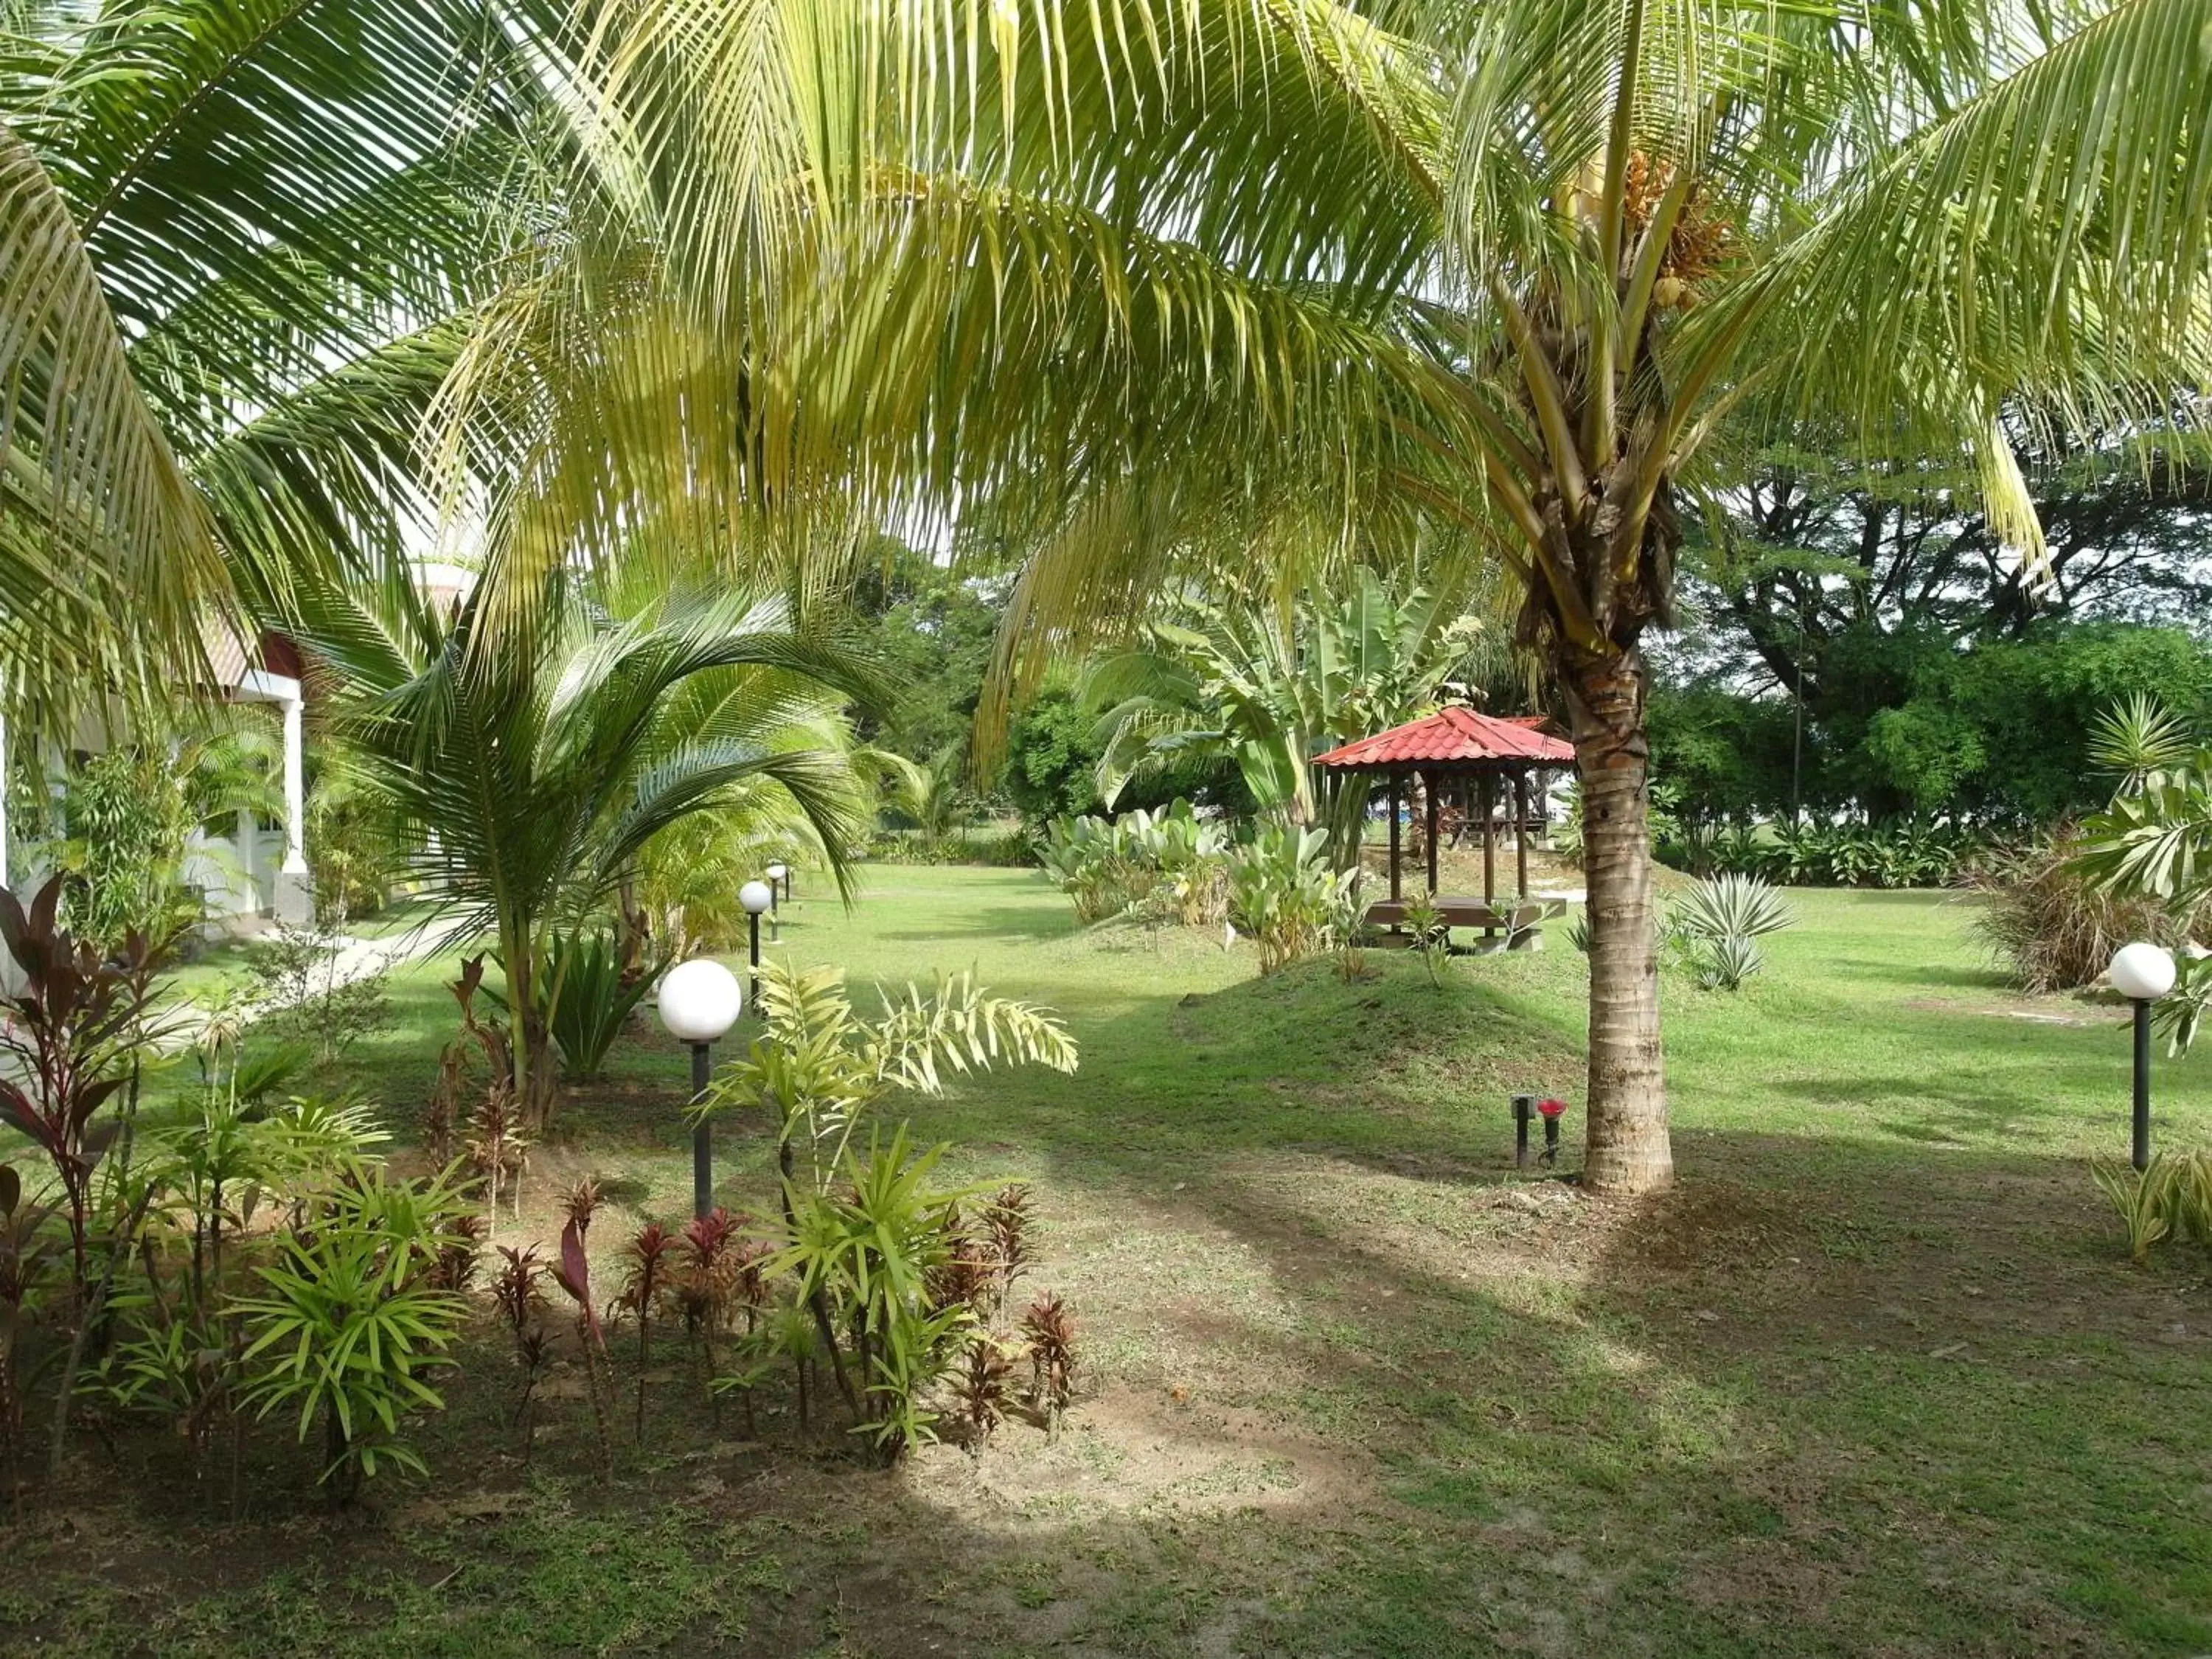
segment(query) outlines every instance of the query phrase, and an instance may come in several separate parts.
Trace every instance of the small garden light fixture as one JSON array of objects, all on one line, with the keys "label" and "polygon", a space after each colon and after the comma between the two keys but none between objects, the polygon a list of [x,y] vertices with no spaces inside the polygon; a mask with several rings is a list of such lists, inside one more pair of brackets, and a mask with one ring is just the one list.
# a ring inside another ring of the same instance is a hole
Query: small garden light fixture
[{"label": "small garden light fixture", "polygon": [[741,906],[749,916],[749,972],[748,996],[757,1008],[759,994],[760,941],[760,917],[774,907],[774,891],[766,881],[757,879],[743,884],[738,895]]},{"label": "small garden light fixture", "polygon": [[[712,1045],[730,1030],[742,1012],[745,994],[737,978],[720,963],[704,957],[678,963],[661,981],[656,1002],[661,1023],[672,1036],[691,1045],[693,1103],[703,1100],[710,1078]],[[695,1127],[693,1147],[695,1217],[704,1218],[712,1208],[711,1127],[703,1116]]]},{"label": "small garden light fixture", "polygon": [[2149,1071],[2151,1051],[2151,1004],[2173,989],[2177,969],[2171,952],[2154,944],[2138,941],[2124,945],[2114,956],[2106,975],[2112,988],[2133,1003],[2134,1068],[2131,1163],[2137,1171],[2148,1168],[2150,1133]]},{"label": "small garden light fixture", "polygon": [[1560,1119],[1567,1109],[1565,1101],[1554,1097],[1547,1097],[1536,1102],[1536,1109],[1544,1121],[1545,1146],[1540,1162],[1547,1166],[1555,1166],[1560,1143]]},{"label": "small garden light fixture", "polygon": [[792,873],[789,865],[783,863],[775,863],[768,866],[766,874],[778,890],[781,899],[788,900],[792,896]]}]

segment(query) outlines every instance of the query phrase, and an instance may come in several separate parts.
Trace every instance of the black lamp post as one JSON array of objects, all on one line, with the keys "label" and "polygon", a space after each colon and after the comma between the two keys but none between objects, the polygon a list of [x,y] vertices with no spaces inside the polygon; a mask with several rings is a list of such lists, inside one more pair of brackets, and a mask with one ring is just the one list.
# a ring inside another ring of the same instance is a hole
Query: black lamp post
[{"label": "black lamp post", "polygon": [[1535,1096],[1517,1093],[1510,1097],[1511,1109],[1515,1128],[1515,1164],[1516,1169],[1526,1169],[1529,1157],[1529,1126],[1534,1112]]},{"label": "black lamp post", "polygon": [[2124,945],[2115,955],[2106,975],[2112,986],[2133,1004],[2133,1083],[2131,1162],[2136,1171],[2146,1170],[2149,1158],[2150,1126],[2149,1071],[2151,1054],[2151,1004],[2172,990],[2177,975],[2172,956],[2163,948],[2143,941]]},{"label": "black lamp post", "polygon": [[749,998],[757,1008],[759,995],[760,942],[760,920],[763,914],[772,909],[774,903],[774,890],[764,881],[752,880],[741,886],[739,896],[741,905],[748,915],[749,929]]},{"label": "black lamp post", "polygon": [[780,939],[780,902],[786,895],[786,884],[789,873],[788,866],[779,863],[769,866],[764,872],[768,879],[770,898],[769,911],[771,940]]},{"label": "black lamp post", "polygon": [[[702,1106],[711,1079],[711,1046],[733,1025],[744,1008],[744,991],[734,975],[720,963],[704,957],[679,963],[663,978],[656,1004],[665,1028],[691,1048],[693,1107]],[[695,1124],[693,1140],[694,1216],[703,1218],[712,1208],[712,1141],[710,1121],[702,1112]]]}]

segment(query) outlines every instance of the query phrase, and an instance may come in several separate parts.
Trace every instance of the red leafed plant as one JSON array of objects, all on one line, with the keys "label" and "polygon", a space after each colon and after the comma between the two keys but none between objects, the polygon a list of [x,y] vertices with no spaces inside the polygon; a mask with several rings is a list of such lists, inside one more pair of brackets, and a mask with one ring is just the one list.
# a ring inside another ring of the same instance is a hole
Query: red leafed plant
[{"label": "red leafed plant", "polygon": [[630,1281],[617,1305],[635,1310],[639,1322],[639,1370],[636,1385],[635,1433],[641,1444],[644,1433],[647,1376],[650,1357],[650,1322],[654,1304],[662,1294],[662,1282],[667,1260],[678,1247],[678,1239],[659,1223],[647,1223],[631,1237],[627,1252],[630,1267]]},{"label": "red leafed plant", "polygon": [[25,1328],[39,1316],[39,1291],[52,1252],[40,1235],[48,1208],[24,1201],[20,1174],[12,1164],[0,1164],[0,1443],[4,1443],[10,1509],[20,1518],[21,1508],[21,1455],[25,1434],[24,1407],[26,1381],[18,1352]]},{"label": "red leafed plant", "polygon": [[965,1222],[957,1206],[948,1209],[944,1225],[945,1249],[942,1258],[927,1270],[929,1300],[935,1310],[964,1305],[982,1321],[993,1314],[1000,1292],[1000,1260],[994,1243],[976,1234]]},{"label": "red leafed plant", "polygon": [[586,1374],[586,1390],[601,1443],[603,1466],[608,1479],[612,1477],[611,1435],[600,1383],[599,1364],[605,1351],[604,1337],[592,1295],[586,1237],[599,1198],[596,1182],[580,1181],[566,1200],[568,1218],[562,1234],[559,1261],[550,1268],[555,1280],[578,1305],[578,1329]]},{"label": "red leafed plant", "polygon": [[668,1277],[667,1297],[683,1316],[700,1372],[702,1387],[710,1390],[714,1370],[713,1340],[715,1332],[726,1320],[740,1274],[738,1223],[726,1210],[719,1207],[686,1224],[679,1237],[673,1268]]},{"label": "red leafed plant", "polygon": [[523,1372],[523,1387],[514,1415],[522,1426],[526,1457],[531,1443],[530,1411],[535,1386],[550,1358],[550,1345],[540,1316],[544,1305],[538,1287],[544,1271],[534,1246],[516,1249],[500,1245],[497,1250],[504,1263],[492,1282],[494,1297],[515,1340],[518,1363]]},{"label": "red leafed plant", "polygon": [[0,1077],[0,1121],[24,1134],[47,1158],[59,1182],[70,1240],[71,1289],[75,1305],[82,1310],[87,1297],[88,1214],[93,1174],[120,1127],[115,1120],[94,1122],[101,1109],[131,1082],[136,1050],[147,1039],[140,1021],[158,953],[143,934],[131,934],[116,960],[104,961],[96,947],[59,925],[58,916],[65,878],[57,874],[39,890],[27,912],[13,894],[0,887],[0,935],[21,977],[21,989],[0,1000],[0,1045],[14,1060]]},{"label": "red leafed plant", "polygon": [[978,1449],[1003,1418],[1013,1362],[1002,1345],[987,1332],[978,1330],[975,1334],[952,1376],[951,1393],[968,1431],[967,1438],[970,1449]]},{"label": "red leafed plant", "polygon": [[1056,1429],[1058,1419],[1071,1401],[1076,1362],[1073,1322],[1059,1296],[1048,1293],[1036,1298],[1021,1321],[1021,1333],[1029,1344],[1032,1368],[1031,1403],[1044,1413],[1048,1431]]},{"label": "red leafed plant", "polygon": [[1030,1218],[1030,1190],[1024,1185],[1015,1183],[1006,1186],[984,1208],[983,1214],[996,1253],[1000,1297],[1010,1301],[1015,1280],[1029,1267],[1030,1258],[1026,1236]]}]

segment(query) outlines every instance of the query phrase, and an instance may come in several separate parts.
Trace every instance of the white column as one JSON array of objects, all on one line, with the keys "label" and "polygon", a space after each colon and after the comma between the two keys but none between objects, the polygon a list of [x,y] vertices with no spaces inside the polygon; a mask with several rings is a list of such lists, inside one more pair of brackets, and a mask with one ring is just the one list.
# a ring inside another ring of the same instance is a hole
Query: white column
[{"label": "white column", "polygon": [[258,908],[255,868],[258,835],[258,824],[256,814],[249,809],[237,809],[234,822],[234,842],[239,866],[239,901],[236,908],[241,914],[252,912]]},{"label": "white column", "polygon": [[283,703],[283,783],[284,787],[286,852],[282,871],[288,875],[302,875],[308,873],[304,854],[304,793],[301,739],[303,704],[296,697]]}]

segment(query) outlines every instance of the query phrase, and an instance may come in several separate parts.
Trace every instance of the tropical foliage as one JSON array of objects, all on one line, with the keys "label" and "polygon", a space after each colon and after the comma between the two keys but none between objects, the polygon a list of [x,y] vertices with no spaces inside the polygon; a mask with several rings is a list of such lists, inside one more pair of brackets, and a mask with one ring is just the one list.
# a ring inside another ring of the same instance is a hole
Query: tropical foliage
[{"label": "tropical foliage", "polygon": [[[1206,0],[1166,15],[1115,0],[1085,28],[1018,27],[1010,13],[873,2],[773,28],[725,0],[587,10],[579,27],[389,0],[349,22],[343,75],[319,7],[250,20],[227,5],[131,10],[96,28],[34,3],[4,73],[4,350],[10,624],[23,685],[53,685],[124,607],[83,593],[145,595],[133,636],[187,643],[222,556],[277,598],[292,550],[397,554],[404,501],[482,524],[497,634],[561,604],[551,573],[627,559],[742,574],[800,549],[825,583],[848,573],[891,515],[958,522],[963,547],[1019,562],[997,665],[1007,692],[1095,640],[1127,642],[1152,599],[1193,574],[1267,572],[1275,593],[1364,564],[1443,569],[1494,556],[1517,584],[1517,633],[1553,670],[1592,793],[1591,1182],[1632,1189],[1668,1177],[1645,841],[1644,635],[1673,617],[1686,507],[1741,438],[1812,421],[1885,458],[1931,454],[1973,477],[1994,538],[2036,567],[2049,553],[2015,452],[2033,434],[2153,432],[2203,373],[2209,168],[2196,0],[2094,0],[2054,10],[1955,0],[1917,9],[1662,11],[1639,0],[1504,0],[1360,10]],[[428,411],[429,489],[404,462]]]},{"label": "tropical foliage", "polygon": [[1729,873],[1753,876],[1779,884],[1892,889],[1949,886],[1961,883],[1996,854],[1996,841],[1986,832],[1951,821],[1907,818],[1870,823],[1826,823],[1811,820],[1732,823],[1722,826],[1677,823],[1658,841],[1662,856],[1697,875]]},{"label": "tropical foliage", "polygon": [[60,0],[10,6],[0,59],[0,623],[14,711],[65,729],[64,713],[127,684],[146,693],[173,672],[198,678],[231,635],[251,640],[240,601],[278,610],[301,564],[391,560],[426,502],[410,465],[410,444],[501,254],[514,192],[492,187],[538,147],[554,103],[539,49],[559,21],[555,12],[501,6],[498,18],[439,0],[381,0],[374,5],[125,4],[89,11]]},{"label": "tropical foliage", "polygon": [[1227,827],[1217,820],[1200,819],[1188,801],[1177,801],[1157,812],[1139,809],[1111,818],[1088,817],[1052,822],[1037,848],[1037,860],[1048,876],[1073,901],[1078,919],[1085,925],[1139,909],[1157,901],[1185,926],[1219,922],[1225,901],[1223,864],[1230,842]]},{"label": "tropical foliage", "polygon": [[1667,943],[1694,975],[1701,988],[1737,991],[1765,966],[1758,939],[1792,926],[1795,919],[1777,890],[1753,875],[1723,874],[1701,882],[1668,903],[1664,925]]},{"label": "tropical foliage", "polygon": [[[784,1241],[763,1271],[792,1277],[794,1302],[812,1312],[815,1333],[856,1410],[856,1426],[889,1456],[933,1436],[936,1419],[924,1398],[982,1334],[971,1294],[940,1295],[940,1279],[957,1253],[958,1193],[934,1188],[931,1176],[945,1148],[913,1149],[903,1123],[885,1141],[873,1117],[875,1104],[894,1087],[938,1093],[946,1075],[1028,1062],[1073,1072],[1077,1048],[1056,1018],[1028,1004],[987,996],[966,975],[943,979],[931,996],[910,986],[901,997],[884,996],[878,1018],[858,1016],[835,969],[794,969],[776,963],[763,969],[762,998],[769,1030],[722,1071],[696,1110],[705,1118],[733,1107],[773,1113],[784,1178]],[[848,1343],[860,1380],[854,1386],[844,1367]],[[809,1168],[799,1170],[794,1152],[804,1147]]]},{"label": "tropical foliage", "polygon": [[1328,822],[1340,848],[1352,844],[1366,806],[1367,780],[1347,784],[1308,766],[1313,754],[1433,711],[1450,682],[1497,652],[1481,620],[1417,587],[1400,597],[1373,570],[1356,569],[1340,596],[1306,589],[1286,608],[1242,590],[1220,601],[1186,601],[1180,620],[1148,623],[1144,648],[1104,658],[1091,667],[1083,687],[1084,701],[1100,714],[1099,791],[1110,807],[1131,776],[1192,759],[1231,759],[1255,804],[1301,828]]},{"label": "tropical foliage", "polygon": [[1230,916],[1239,930],[1256,941],[1263,975],[1333,949],[1340,941],[1358,871],[1337,868],[1329,858],[1326,831],[1280,823],[1263,830],[1248,845],[1232,848],[1229,854]]},{"label": "tropical foliage", "polygon": [[550,947],[556,926],[613,897],[656,836],[694,814],[774,796],[811,831],[834,871],[866,828],[844,749],[823,731],[840,694],[871,688],[866,674],[832,637],[796,627],[780,602],[672,593],[615,616],[592,590],[556,575],[523,621],[491,629],[483,588],[447,614],[435,611],[405,583],[389,584],[374,599],[335,590],[317,596],[311,641],[343,678],[336,712],[392,820],[404,830],[415,869],[448,911],[494,935],[505,971],[516,1097],[527,1126],[542,1127],[553,1108],[552,1028],[563,989]]}]

